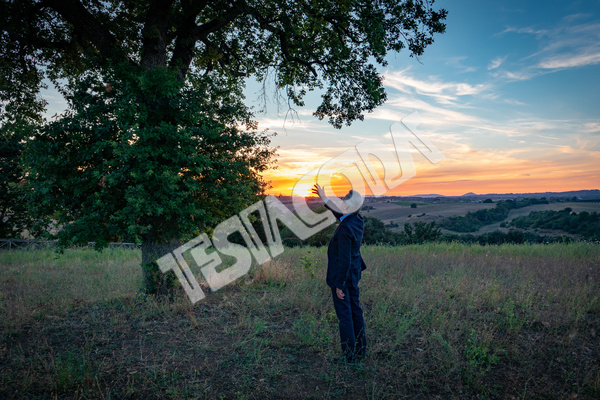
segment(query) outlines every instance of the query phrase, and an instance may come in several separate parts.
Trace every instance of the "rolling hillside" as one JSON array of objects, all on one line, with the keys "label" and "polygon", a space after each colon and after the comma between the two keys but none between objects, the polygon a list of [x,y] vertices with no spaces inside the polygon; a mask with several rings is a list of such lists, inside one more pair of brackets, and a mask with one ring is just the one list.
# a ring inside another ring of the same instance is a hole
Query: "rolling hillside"
[{"label": "rolling hillside", "polygon": [[[364,215],[378,218],[382,220],[388,225],[391,221],[399,226],[392,229],[401,230],[405,222],[413,223],[418,221],[427,222],[435,221],[439,225],[444,218],[452,217],[463,216],[470,212],[474,212],[483,209],[488,209],[496,207],[496,203],[467,203],[463,202],[445,203],[416,203],[418,208],[411,208],[410,204],[404,205],[404,202],[391,202],[385,198],[385,200],[369,202],[367,205],[374,208],[363,211]],[[517,217],[528,215],[530,212],[550,210],[559,211],[567,207],[578,213],[583,211],[594,212],[592,211],[600,212],[600,203],[572,202],[559,202],[555,203],[534,205],[512,210],[504,221],[499,222],[485,226],[475,233],[485,233],[497,230],[502,230],[506,231],[509,229],[499,227],[504,222],[508,222]],[[451,231],[443,230],[445,232]]]}]

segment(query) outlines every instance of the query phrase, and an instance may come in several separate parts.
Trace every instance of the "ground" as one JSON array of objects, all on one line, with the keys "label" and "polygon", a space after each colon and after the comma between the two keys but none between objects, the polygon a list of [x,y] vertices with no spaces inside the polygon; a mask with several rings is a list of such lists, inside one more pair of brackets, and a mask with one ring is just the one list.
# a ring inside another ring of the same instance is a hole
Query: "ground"
[{"label": "ground", "polygon": [[335,315],[324,279],[325,249],[293,248],[263,266],[256,266],[247,276],[192,305],[183,295],[161,300],[140,291],[139,251],[122,249],[100,253],[87,249],[69,251],[59,258],[45,250],[4,252],[0,269],[0,398],[31,399],[61,398],[208,399],[387,399],[472,399],[557,398],[595,399],[600,397],[600,343],[597,330],[600,323],[600,246],[582,243],[542,245],[469,246],[455,243],[397,247],[364,246],[363,255],[369,266],[360,283],[370,346],[368,359],[357,365],[338,364],[339,344]]}]

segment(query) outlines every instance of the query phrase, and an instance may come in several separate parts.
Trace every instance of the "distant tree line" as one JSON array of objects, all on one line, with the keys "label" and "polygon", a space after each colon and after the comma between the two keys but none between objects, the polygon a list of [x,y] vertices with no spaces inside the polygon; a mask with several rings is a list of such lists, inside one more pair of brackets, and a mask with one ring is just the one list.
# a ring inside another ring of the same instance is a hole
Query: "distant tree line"
[{"label": "distant tree line", "polygon": [[515,200],[503,200],[496,203],[496,208],[483,209],[473,212],[469,212],[464,216],[451,217],[447,218],[441,223],[441,227],[451,231],[464,233],[475,232],[484,226],[502,221],[508,217],[510,210],[521,208],[537,204],[549,204],[545,198],[538,199],[534,198],[526,198]]},{"label": "distant tree line", "polygon": [[560,211],[552,211],[554,210],[532,212],[528,215],[513,219],[510,224],[513,227],[523,229],[545,229],[560,230],[572,234],[579,235],[587,239],[600,240],[600,215],[596,212],[591,213],[584,211],[578,214],[568,207]]},{"label": "distant tree line", "polygon": [[[428,223],[422,222],[417,222],[413,224],[405,223],[404,230],[399,232],[393,231],[387,227],[382,220],[374,217],[364,217],[364,227],[363,244],[372,245],[382,244],[383,245],[394,245],[417,244],[438,240],[442,236],[440,228],[436,226],[435,222]],[[303,246],[313,246],[318,247],[327,245],[338,224],[334,224],[303,241],[297,238],[291,230],[285,226],[280,226],[280,232],[282,240],[285,245],[290,247]],[[317,208],[316,212],[320,212]]]},{"label": "distant tree line", "polygon": [[549,236],[541,235],[531,232],[527,232],[517,229],[511,229],[507,232],[498,230],[483,234],[476,235],[470,234],[443,234],[439,241],[448,242],[458,242],[468,244],[492,245],[511,244],[523,244],[552,243],[557,242],[566,243],[576,241],[572,237],[564,235],[554,236]]},{"label": "distant tree line", "polygon": [[385,244],[394,245],[419,244],[438,240],[442,235],[439,227],[437,227],[434,221],[427,223],[423,222],[405,223],[403,231],[397,232],[390,229],[379,219],[372,217],[365,217],[365,229],[363,239],[363,244]]}]

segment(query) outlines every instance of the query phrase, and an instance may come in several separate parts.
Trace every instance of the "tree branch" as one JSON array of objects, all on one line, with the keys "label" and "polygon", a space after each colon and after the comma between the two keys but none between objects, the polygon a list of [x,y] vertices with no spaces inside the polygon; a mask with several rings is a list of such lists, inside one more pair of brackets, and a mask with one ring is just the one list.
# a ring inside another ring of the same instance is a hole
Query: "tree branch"
[{"label": "tree branch", "polygon": [[176,27],[177,37],[176,35],[175,45],[171,59],[169,63],[169,68],[177,70],[177,77],[179,81],[183,81],[187,74],[189,67],[194,56],[194,52],[196,43],[195,34],[195,30],[197,26],[195,22],[197,16],[203,8],[207,5],[207,1],[197,2],[193,2],[189,0],[181,0],[182,12],[182,17]]},{"label": "tree branch", "polygon": [[243,8],[234,3],[229,9],[225,9],[217,18],[198,26],[195,22],[197,16],[202,10],[206,6],[207,2],[195,3],[190,3],[186,2],[182,2],[184,17],[177,28],[178,33],[173,54],[169,66],[178,69],[178,79],[184,80],[195,53],[195,46],[198,41],[204,41],[210,34],[218,31],[226,26],[243,12]]},{"label": "tree branch", "polygon": [[148,70],[155,67],[166,66],[167,46],[168,45],[166,37],[170,21],[169,15],[171,11],[173,0],[154,0],[148,7],[146,17],[142,31],[142,43],[141,66],[143,69]]},{"label": "tree branch", "polygon": [[125,58],[126,56],[124,52],[118,44],[117,40],[107,27],[103,24],[87,10],[79,0],[46,0],[42,3],[52,9],[64,18],[69,23],[74,27],[75,31],[79,33],[92,43],[94,47],[98,50],[102,58],[106,60],[116,58]]},{"label": "tree branch", "polygon": [[[222,56],[217,61],[223,70],[237,77],[246,77],[247,75],[246,73],[232,69],[230,63],[231,57],[232,57],[239,61],[235,54],[226,48],[225,51],[219,46],[218,46],[206,38],[203,38],[202,41],[206,46],[215,50]],[[212,71],[212,64],[208,66]],[[228,47],[223,43],[223,47]]]}]

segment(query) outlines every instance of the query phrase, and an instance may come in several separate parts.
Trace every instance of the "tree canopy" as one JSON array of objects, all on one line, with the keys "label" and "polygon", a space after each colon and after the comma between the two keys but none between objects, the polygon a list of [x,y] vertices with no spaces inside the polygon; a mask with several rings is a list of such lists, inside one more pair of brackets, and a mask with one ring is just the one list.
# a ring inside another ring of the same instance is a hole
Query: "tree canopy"
[{"label": "tree canopy", "polygon": [[[1,0],[0,5],[0,98],[2,127],[27,126],[27,133],[18,138],[25,147],[22,179],[26,184],[30,215],[37,217],[39,229],[55,224],[62,245],[93,240],[101,247],[109,240],[142,240],[144,264],[165,250],[158,243],[174,244],[176,240],[199,233],[250,204],[267,187],[260,174],[271,166],[274,154],[267,132],[260,132],[244,100],[243,89],[247,79],[273,79],[278,89],[285,91],[291,105],[301,106],[308,91],[319,90],[323,99],[313,114],[339,128],[361,118],[387,99],[377,64],[385,66],[388,53],[407,49],[410,56],[419,56],[445,28],[446,10],[434,10],[432,0],[327,1],[118,0]],[[45,105],[38,92],[51,81],[70,104],[68,111],[49,121],[40,121]]]},{"label": "tree canopy", "polygon": [[[385,55],[407,48],[410,56],[420,56],[433,41],[434,34],[444,32],[446,11],[433,9],[433,0],[327,1],[224,1],[158,0],[152,1],[30,0],[4,1],[1,10],[3,30],[1,55],[8,65],[3,65],[2,76],[27,80],[28,84],[20,86],[21,90],[34,92],[44,74],[53,79],[85,74],[90,58],[114,62],[125,61],[141,71],[165,67],[175,72],[179,81],[188,81],[190,71],[228,78],[253,76],[260,80],[272,73],[278,87],[285,89],[293,104],[300,105],[307,90],[323,89],[322,102],[314,113],[318,118],[327,118],[337,127],[363,117],[363,112],[372,110],[386,99],[382,80],[373,64],[386,65]],[[6,87],[13,96],[20,90]]]}]

